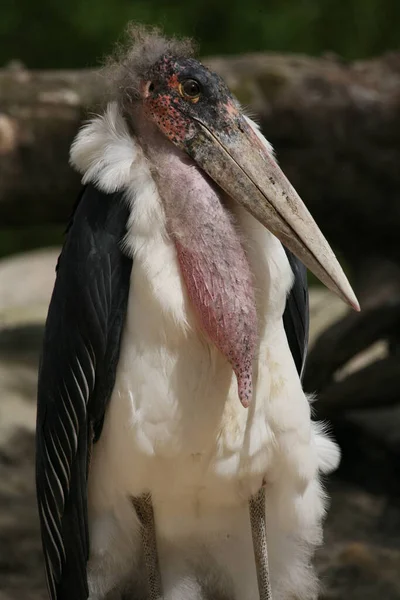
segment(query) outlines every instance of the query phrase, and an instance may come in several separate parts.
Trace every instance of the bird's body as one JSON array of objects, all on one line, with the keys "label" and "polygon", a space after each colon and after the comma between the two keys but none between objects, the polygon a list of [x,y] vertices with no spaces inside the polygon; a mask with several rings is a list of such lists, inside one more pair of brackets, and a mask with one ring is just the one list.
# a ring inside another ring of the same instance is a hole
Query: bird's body
[{"label": "bird's body", "polygon": [[[124,102],[114,102],[80,131],[71,150],[71,161],[87,185],[74,214],[59,263],[57,280],[49,312],[39,383],[37,477],[39,509],[51,600],[108,600],[115,597],[136,600],[153,600],[146,556],[156,554],[163,600],[258,600],[267,596],[257,583],[260,568],[252,548],[257,542],[249,514],[249,500],[265,487],[269,573],[273,600],[310,600],[317,596],[317,582],[309,561],[320,540],[325,497],[319,478],[336,467],[339,452],[321,426],[311,421],[309,401],[302,390],[300,376],[305,357],[308,314],[304,268],[263,225],[271,227],[333,287],[356,304],[324,239],[277,167],[271,148],[253,123],[244,117],[220,80],[195,61],[171,58],[171,46],[156,35],[152,42],[156,49],[154,60],[145,41],[141,60],[150,64],[126,88],[132,120]],[[147,496],[154,512],[156,545],[146,542],[134,499]],[[250,157],[270,173],[256,188]],[[269,208],[263,188],[270,189],[278,210]],[[243,160],[237,153],[237,139],[247,147]],[[203,103],[198,87],[208,96]]]},{"label": "bird's body", "polygon": [[[102,592],[119,581],[133,579],[132,568],[141,551],[135,512],[129,499],[151,491],[156,520],[160,560],[165,596],[169,600],[208,598],[201,586],[202,576],[209,571],[209,585],[224,590],[226,580],[232,588],[232,598],[256,599],[258,593],[248,513],[248,499],[265,481],[267,491],[271,573],[275,598],[287,598],[289,593],[311,599],[315,590],[315,580],[305,567],[314,544],[320,537],[320,520],[324,509],[318,470],[337,465],[338,449],[311,424],[309,403],[302,390],[284,330],[282,318],[293,275],[281,243],[240,207],[235,211],[257,286],[257,311],[260,337],[255,364],[253,401],[248,412],[238,403],[236,379],[231,367],[217,349],[201,334],[181,278],[173,242],[160,215],[160,196],[140,148],[132,148],[135,159],[126,177],[115,167],[114,179],[126,189],[131,213],[124,247],[133,260],[127,314],[115,384],[100,440],[94,445],[89,480],[89,525],[92,532],[90,579],[95,590]],[[106,149],[121,155],[125,144],[132,144],[116,107],[111,105],[105,118],[86,128],[74,146],[73,159],[87,136],[99,136],[95,151],[103,156]],[[95,177],[100,187],[103,173],[107,172],[107,186],[114,183],[104,159]],[[114,130],[120,131],[119,139],[112,138]]]}]

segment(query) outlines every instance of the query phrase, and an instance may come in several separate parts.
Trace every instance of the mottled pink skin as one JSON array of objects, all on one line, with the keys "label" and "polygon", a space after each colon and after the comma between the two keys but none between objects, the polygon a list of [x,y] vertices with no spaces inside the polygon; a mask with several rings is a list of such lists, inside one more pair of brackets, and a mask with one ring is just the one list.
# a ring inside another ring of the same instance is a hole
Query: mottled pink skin
[{"label": "mottled pink skin", "polygon": [[[192,238],[191,247],[184,246],[175,238],[179,263],[189,296],[199,318],[202,327],[211,340],[231,364],[237,377],[239,398],[244,407],[249,407],[252,395],[252,363],[254,356],[256,337],[256,320],[253,287],[245,255],[238,239],[233,245],[235,232],[226,216],[225,235],[229,238],[229,251],[221,256],[216,253],[223,252],[220,244],[216,242],[213,234],[204,236],[199,230]],[[222,270],[218,267],[223,262]],[[220,215],[221,222],[225,218]]]},{"label": "mottled pink skin", "polygon": [[252,394],[252,366],[257,340],[257,319],[253,278],[232,214],[226,204],[223,193],[204,172],[200,170],[188,156],[163,138],[152,139],[150,132],[145,131],[143,141],[154,168],[153,174],[158,186],[165,210],[168,231],[174,241],[181,271],[189,297],[198,317],[200,325],[210,339],[232,365],[238,381],[238,393],[243,406],[248,407]]}]

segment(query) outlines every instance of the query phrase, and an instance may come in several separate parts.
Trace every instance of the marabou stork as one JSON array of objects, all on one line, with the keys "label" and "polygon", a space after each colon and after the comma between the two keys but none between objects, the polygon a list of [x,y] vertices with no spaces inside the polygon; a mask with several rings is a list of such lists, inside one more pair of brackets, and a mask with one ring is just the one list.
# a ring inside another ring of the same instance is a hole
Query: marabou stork
[{"label": "marabou stork", "polygon": [[359,305],[334,255],[302,201],[277,165],[271,147],[220,78],[193,58],[190,42],[164,39],[160,33],[136,28],[128,50],[111,68],[116,93],[104,112],[82,127],[71,148],[71,163],[83,176],[84,187],[67,230],[48,315],[39,377],[37,435],[37,493],[49,593],[53,600],[100,600],[113,597],[141,600],[236,600],[316,598],[317,582],[310,563],[314,547],[320,542],[325,499],[319,476],[337,466],[339,451],[320,425],[311,421],[309,401],[302,390],[301,377],[307,347],[308,307],[305,265],[357,310]]}]

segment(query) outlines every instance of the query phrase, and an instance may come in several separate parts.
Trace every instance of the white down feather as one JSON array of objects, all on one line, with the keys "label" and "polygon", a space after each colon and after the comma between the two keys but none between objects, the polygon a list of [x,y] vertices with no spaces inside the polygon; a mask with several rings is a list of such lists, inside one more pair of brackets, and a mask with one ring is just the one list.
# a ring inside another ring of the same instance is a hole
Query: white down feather
[{"label": "white down feather", "polygon": [[320,473],[328,473],[338,465],[339,451],[321,427],[311,422],[309,402],[303,392],[287,342],[282,321],[286,297],[292,282],[292,273],[280,242],[239,206],[237,214],[256,283],[260,339],[254,367],[254,394],[250,409],[244,409],[238,400],[236,380],[226,359],[198,333],[178,267],[174,245],[167,234],[162,204],[142,150],[130,135],[116,104],[111,102],[106,112],[83,127],[71,148],[71,162],[87,181],[108,192],[124,189],[131,210],[124,249],[134,258],[127,316],[116,381],[100,440],[94,447],[89,480],[89,507],[91,542],[89,570],[90,600],[109,598],[109,591],[134,578],[139,569],[140,541],[138,522],[128,497],[151,491],[153,497],[158,545],[165,600],[206,600],[206,589],[224,589],[229,600],[258,600],[258,594],[248,512],[248,498],[266,480],[269,563],[274,600],[311,599],[317,596],[317,582],[309,562],[315,546],[321,542],[321,522],[324,512],[324,494],[320,482]]}]

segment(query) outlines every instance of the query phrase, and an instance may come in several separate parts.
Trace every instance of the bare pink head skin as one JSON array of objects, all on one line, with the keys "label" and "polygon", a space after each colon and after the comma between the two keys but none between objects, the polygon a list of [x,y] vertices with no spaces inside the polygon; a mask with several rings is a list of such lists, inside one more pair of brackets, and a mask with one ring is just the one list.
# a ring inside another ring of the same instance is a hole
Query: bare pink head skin
[{"label": "bare pink head skin", "polygon": [[253,278],[231,207],[233,200],[241,204],[273,233],[329,287],[357,310],[358,303],[345,276],[327,242],[299,197],[282,172],[273,157],[244,117],[238,104],[221,78],[191,57],[187,43],[167,42],[157,34],[146,39],[142,37],[125,59],[123,77],[119,85],[124,113],[147,156],[163,202],[169,234],[174,241],[181,272],[189,298],[197,316],[200,327],[230,363],[237,377],[239,397],[245,408],[250,404],[252,393],[252,367],[257,344],[257,318]]}]

